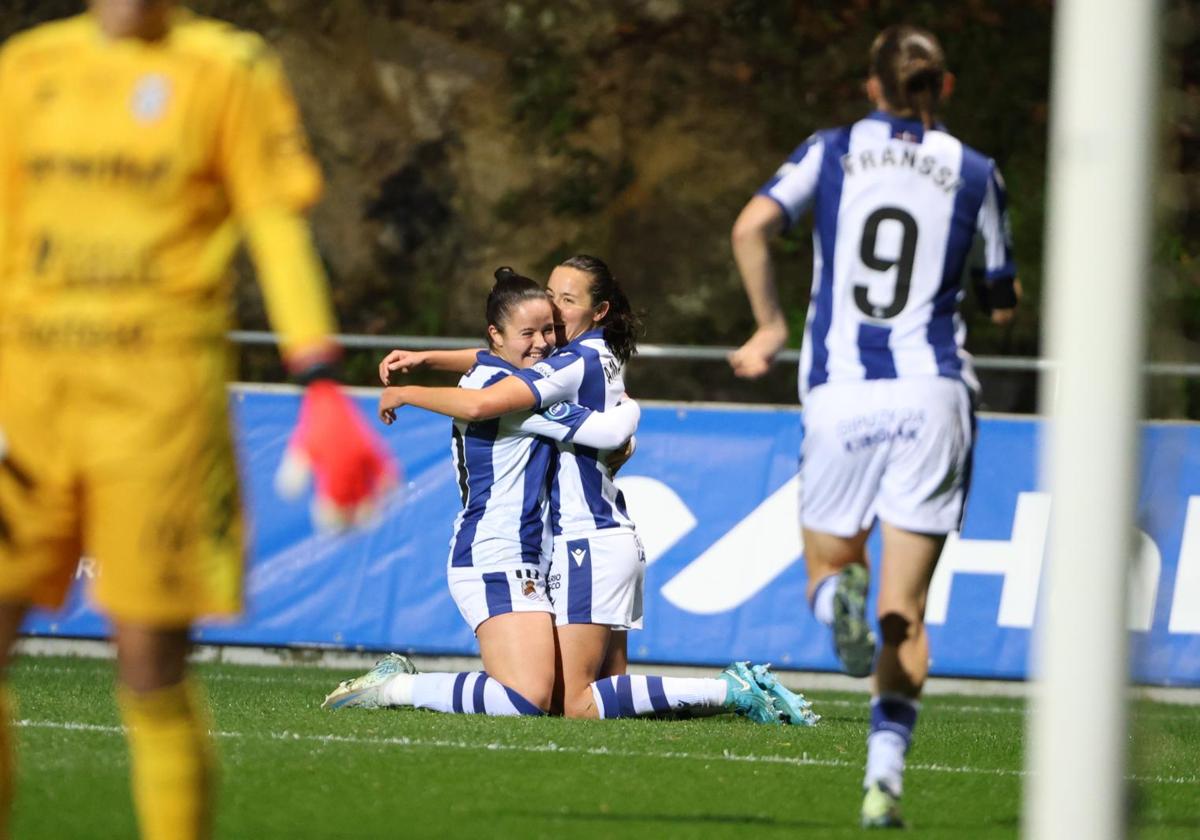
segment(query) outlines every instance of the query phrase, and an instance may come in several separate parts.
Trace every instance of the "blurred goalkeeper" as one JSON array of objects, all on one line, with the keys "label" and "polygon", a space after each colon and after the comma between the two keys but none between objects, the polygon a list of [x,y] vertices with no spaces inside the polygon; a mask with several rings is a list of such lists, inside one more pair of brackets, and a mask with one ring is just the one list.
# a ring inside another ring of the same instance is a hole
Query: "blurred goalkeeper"
[{"label": "blurred goalkeeper", "polygon": [[[241,237],[247,241],[288,368],[308,388],[291,450],[292,477],[306,466],[315,473],[319,506],[329,517],[353,522],[388,482],[391,471],[381,448],[329,375],[338,354],[327,288],[303,213],[318,197],[321,183],[279,61],[260,38],[178,8],[169,0],[91,0],[87,13],[15,36],[0,52],[0,522],[0,665],[6,668],[9,650],[29,606],[59,606],[83,551],[97,559],[94,598],[112,619],[118,651],[118,701],[130,738],[133,795],[142,835],[151,838],[191,838],[209,834],[214,770],[204,703],[185,675],[190,623],[205,615],[232,615],[240,611],[243,536],[225,387],[232,363],[224,336],[230,325],[231,285],[226,270]],[[7,707],[0,712],[0,834],[6,836],[13,777]]]}]

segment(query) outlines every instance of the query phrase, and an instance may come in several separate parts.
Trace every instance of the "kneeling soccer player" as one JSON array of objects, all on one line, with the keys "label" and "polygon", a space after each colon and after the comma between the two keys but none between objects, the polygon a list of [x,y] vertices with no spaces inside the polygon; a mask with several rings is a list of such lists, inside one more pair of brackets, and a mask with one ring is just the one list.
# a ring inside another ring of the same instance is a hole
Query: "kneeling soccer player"
[{"label": "kneeling soccer player", "polygon": [[[477,634],[484,666],[483,673],[415,674],[406,657],[387,656],[364,676],[344,682],[324,700],[325,708],[411,706],[458,713],[541,714],[550,708],[557,673],[554,607],[547,593],[547,471],[552,469],[554,441],[608,450],[619,446],[634,433],[638,417],[627,400],[602,412],[560,402],[534,412],[529,389],[522,385],[519,393],[530,397],[528,406],[496,418],[484,417],[487,386],[512,380],[554,351],[554,314],[548,297],[533,281],[501,268],[487,304],[489,352],[481,352],[457,388],[387,388],[379,403],[386,422],[400,404],[412,404],[460,418],[454,425],[454,454],[465,508],[456,521],[448,569],[451,592],[464,618]],[[783,687],[765,667],[734,663],[717,679],[693,679],[624,675],[596,679],[583,687],[590,704],[582,716],[609,718],[682,711],[734,711],[762,723],[816,723],[807,701]]]}]

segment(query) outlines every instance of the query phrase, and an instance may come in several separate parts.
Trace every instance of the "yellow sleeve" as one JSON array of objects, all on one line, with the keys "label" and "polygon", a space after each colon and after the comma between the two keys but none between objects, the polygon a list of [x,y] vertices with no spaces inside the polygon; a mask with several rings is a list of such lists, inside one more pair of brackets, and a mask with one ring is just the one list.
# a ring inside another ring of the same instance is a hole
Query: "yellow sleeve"
[{"label": "yellow sleeve", "polygon": [[12,246],[9,229],[16,209],[18,184],[14,155],[15,140],[13,133],[17,124],[14,116],[15,108],[12,100],[15,93],[12,83],[11,50],[5,49],[0,52],[0,319],[2,319],[12,281],[11,268],[13,264]]},{"label": "yellow sleeve", "polygon": [[229,90],[229,99],[222,127],[219,159],[236,215],[244,220],[265,209],[307,210],[319,199],[322,185],[319,167],[311,155],[299,112],[277,55],[256,38],[235,70]]},{"label": "yellow sleeve", "polygon": [[280,348],[285,360],[295,373],[316,362],[327,361],[338,353],[332,337],[337,330],[329,294],[328,284],[313,243],[306,219],[299,212],[282,210],[263,210],[244,220],[243,224],[271,325],[281,337]]},{"label": "yellow sleeve", "polygon": [[281,350],[293,371],[336,354],[331,335],[337,331],[327,282],[303,212],[320,197],[321,173],[309,150],[297,107],[276,54],[260,43],[252,55],[239,67],[231,86],[230,101],[222,132],[220,164],[235,214],[246,236],[272,327],[281,335]]}]

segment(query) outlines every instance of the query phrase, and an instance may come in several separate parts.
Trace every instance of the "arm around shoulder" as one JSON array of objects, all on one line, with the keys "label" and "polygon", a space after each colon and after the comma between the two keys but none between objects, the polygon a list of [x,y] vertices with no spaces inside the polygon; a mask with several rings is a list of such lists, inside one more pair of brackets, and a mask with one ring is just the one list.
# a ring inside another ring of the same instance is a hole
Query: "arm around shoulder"
[{"label": "arm around shoulder", "polygon": [[582,422],[573,435],[572,442],[599,449],[616,449],[624,445],[635,433],[640,419],[640,407],[635,400],[626,400],[618,405],[601,412],[594,411]]}]

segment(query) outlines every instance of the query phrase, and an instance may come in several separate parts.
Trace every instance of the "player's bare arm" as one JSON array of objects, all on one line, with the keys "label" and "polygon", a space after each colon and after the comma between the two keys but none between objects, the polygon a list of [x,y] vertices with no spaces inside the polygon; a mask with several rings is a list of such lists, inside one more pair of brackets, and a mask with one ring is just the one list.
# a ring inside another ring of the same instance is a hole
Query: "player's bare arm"
[{"label": "player's bare arm", "polygon": [[386,388],[380,398],[379,409],[380,418],[388,425],[394,420],[394,410],[404,405],[411,405],[459,419],[470,421],[489,420],[515,411],[533,409],[537,403],[534,394],[524,382],[514,377],[506,377],[499,382],[479,390],[447,387],[395,386]]},{"label": "player's bare arm", "polygon": [[738,377],[755,378],[765,375],[776,355],[785,347],[788,336],[788,327],[780,305],[770,253],[770,240],[783,230],[785,219],[782,209],[772,200],[763,196],[754,196],[742,210],[734,225],[731,240],[735,261],[751,304],[757,328],[749,340],[729,356],[729,363]]},{"label": "player's bare arm", "polygon": [[406,374],[423,367],[435,370],[460,373],[465,373],[475,364],[477,350],[470,348],[458,350],[440,350],[412,351],[396,349],[388,353],[379,364],[379,374],[381,382],[385,387],[390,385],[391,374],[395,372]]}]

